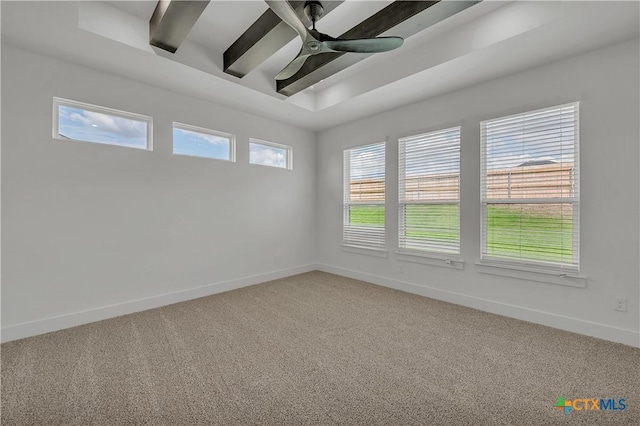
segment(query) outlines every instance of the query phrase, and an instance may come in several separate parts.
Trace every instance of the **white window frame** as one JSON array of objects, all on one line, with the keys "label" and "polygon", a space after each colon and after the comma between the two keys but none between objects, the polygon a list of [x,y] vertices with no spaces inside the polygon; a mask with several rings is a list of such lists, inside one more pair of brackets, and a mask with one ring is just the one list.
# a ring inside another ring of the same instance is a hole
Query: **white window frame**
[{"label": "white window frame", "polygon": [[[348,249],[363,250],[358,253],[365,254],[374,254],[371,252],[379,252],[386,253],[386,151],[387,145],[385,141],[375,143],[357,146],[343,150],[343,233],[342,246]],[[385,185],[385,200],[381,201],[351,201],[351,163],[350,158],[352,150],[376,145],[382,145],[385,158],[384,187]],[[353,225],[350,224],[350,212],[351,206],[383,206],[385,221],[381,227],[377,226]],[[367,236],[359,241],[355,238],[349,237],[354,234],[361,234]],[[372,241],[368,245],[366,240]]]},{"label": "white window frame", "polygon": [[[580,169],[579,165],[580,125],[579,102],[565,104],[489,119],[480,122],[481,135],[481,258],[478,265],[482,267],[488,266],[504,269],[515,269],[520,271],[556,275],[560,277],[566,277],[585,278],[579,275],[580,223]],[[496,120],[502,120],[530,114],[543,113],[547,111],[559,109],[568,107],[575,107],[574,144],[574,159],[573,174],[574,178],[572,188],[573,196],[569,197],[535,198],[487,198],[486,194],[487,190],[486,180],[487,172],[487,157],[486,124]],[[486,239],[487,231],[487,205],[492,204],[564,204],[572,204],[573,226],[572,243],[573,241],[572,253],[577,259],[576,265],[556,262],[521,259],[514,259],[487,255],[486,251],[487,243]]]},{"label": "white window frame", "polygon": [[[293,148],[292,146],[276,143],[253,138],[250,138],[249,143],[249,163],[252,165],[268,167],[284,170],[293,170]],[[251,162],[250,152],[250,148],[251,144],[254,144],[286,150],[287,154],[286,167],[274,166]]]},{"label": "white window frame", "polygon": [[[148,116],[96,105],[57,97],[53,97],[53,127],[52,135],[54,139],[68,141],[68,140],[84,142],[94,144],[98,144],[153,151],[153,118]],[[147,138],[145,147],[140,147],[108,142],[98,142],[74,139],[68,139],[60,137],[59,128],[59,106],[65,106],[108,115],[139,121],[145,122],[147,126]]]},{"label": "white window frame", "polygon": [[[449,260],[460,260],[460,243],[461,239],[460,228],[460,204],[461,172],[460,168],[461,160],[461,126],[454,126],[423,133],[399,138],[398,145],[398,235],[398,254],[405,254],[441,258]],[[406,172],[406,143],[413,139],[422,137],[426,138],[430,136],[450,132],[455,130],[458,132],[457,146],[458,150],[458,195],[457,199],[452,199],[413,201],[407,201],[404,196],[405,192]],[[413,205],[458,205],[457,227],[458,231],[457,250],[452,250],[438,249],[427,245],[423,248],[406,248],[406,232],[405,219],[406,207]]]},{"label": "white window frame", "polygon": [[[208,159],[221,161],[234,162],[236,161],[236,138],[234,134],[219,131],[201,127],[177,122],[173,122],[172,127],[172,154],[176,155]],[[178,153],[174,152],[175,146],[175,142],[173,139],[173,130],[176,129],[187,131],[224,138],[229,141],[229,159],[196,155],[192,154]]]}]

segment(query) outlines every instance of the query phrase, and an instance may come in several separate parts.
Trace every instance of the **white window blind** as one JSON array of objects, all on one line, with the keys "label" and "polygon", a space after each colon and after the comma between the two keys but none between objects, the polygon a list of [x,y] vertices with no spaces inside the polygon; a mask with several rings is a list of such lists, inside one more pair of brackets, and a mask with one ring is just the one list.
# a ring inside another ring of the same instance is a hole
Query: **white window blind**
[{"label": "white window blind", "polygon": [[481,123],[481,145],[482,259],[522,264],[578,272],[579,262],[579,103],[564,105],[487,121]]},{"label": "white window blind", "polygon": [[459,217],[460,195],[460,126],[424,134],[399,139],[399,250],[444,253],[460,253],[460,225]]},{"label": "white window blind", "polygon": [[344,209],[343,244],[349,246],[380,249],[385,247],[385,142],[344,150]]}]

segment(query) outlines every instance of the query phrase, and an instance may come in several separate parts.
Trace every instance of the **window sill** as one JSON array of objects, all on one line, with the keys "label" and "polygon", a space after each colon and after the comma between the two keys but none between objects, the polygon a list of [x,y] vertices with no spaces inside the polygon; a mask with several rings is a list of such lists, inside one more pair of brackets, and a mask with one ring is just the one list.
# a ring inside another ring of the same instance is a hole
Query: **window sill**
[{"label": "window sill", "polygon": [[357,254],[373,256],[383,258],[388,258],[388,251],[383,249],[367,248],[368,247],[352,246],[344,244],[343,243],[342,248],[343,251]]},{"label": "window sill", "polygon": [[586,288],[587,284],[587,277],[570,271],[565,272],[557,271],[498,262],[484,261],[475,262],[478,272],[488,274],[546,283],[562,285],[580,288]]},{"label": "window sill", "polygon": [[396,255],[398,261],[417,263],[460,270],[464,269],[464,261],[457,255],[450,255],[438,253],[432,253],[428,252],[422,253],[398,251],[397,250]]}]

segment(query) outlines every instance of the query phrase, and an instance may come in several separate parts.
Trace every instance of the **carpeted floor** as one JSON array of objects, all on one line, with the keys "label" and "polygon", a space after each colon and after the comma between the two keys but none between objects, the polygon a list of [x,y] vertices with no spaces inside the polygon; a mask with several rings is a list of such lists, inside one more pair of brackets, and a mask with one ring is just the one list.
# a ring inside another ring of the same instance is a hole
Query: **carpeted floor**
[{"label": "carpeted floor", "polygon": [[[155,425],[352,424],[499,425],[596,424],[640,425],[640,350],[625,346],[486,313],[324,273],[312,272],[247,288],[5,344],[1,346],[2,370],[2,425],[94,424],[99,425],[151,424]],[[626,398],[626,411],[572,411],[565,415],[553,408],[558,398]]]}]

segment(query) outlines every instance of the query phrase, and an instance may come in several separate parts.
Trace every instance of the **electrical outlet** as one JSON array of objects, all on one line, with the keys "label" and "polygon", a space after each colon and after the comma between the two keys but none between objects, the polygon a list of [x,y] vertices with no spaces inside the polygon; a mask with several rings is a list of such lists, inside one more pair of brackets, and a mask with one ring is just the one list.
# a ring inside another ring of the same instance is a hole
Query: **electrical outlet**
[{"label": "electrical outlet", "polygon": [[615,298],[614,302],[615,302],[614,306],[614,310],[619,311],[626,312],[627,310],[627,299],[625,298]]}]

